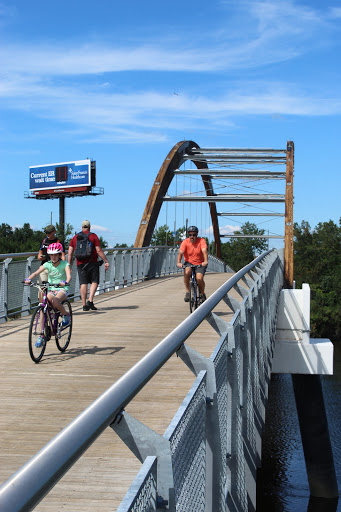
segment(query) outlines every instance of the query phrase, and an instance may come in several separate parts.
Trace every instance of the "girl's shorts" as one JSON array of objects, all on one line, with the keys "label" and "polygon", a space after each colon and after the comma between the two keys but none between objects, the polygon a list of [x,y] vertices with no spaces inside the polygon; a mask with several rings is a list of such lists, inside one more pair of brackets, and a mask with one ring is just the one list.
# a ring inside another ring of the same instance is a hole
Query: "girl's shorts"
[{"label": "girl's shorts", "polygon": [[49,293],[50,293],[55,296],[61,291],[65,294],[65,298],[68,297],[69,293],[70,293],[69,290],[66,290],[62,288],[61,288],[57,290],[49,290],[48,294]]}]

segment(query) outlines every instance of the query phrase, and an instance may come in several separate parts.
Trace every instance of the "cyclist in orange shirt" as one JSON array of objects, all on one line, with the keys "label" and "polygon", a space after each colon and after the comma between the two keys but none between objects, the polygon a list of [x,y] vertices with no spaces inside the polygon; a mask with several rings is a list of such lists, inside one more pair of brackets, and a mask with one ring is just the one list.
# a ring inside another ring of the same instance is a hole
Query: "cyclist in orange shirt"
[{"label": "cyclist in orange shirt", "polygon": [[[196,273],[196,277],[202,297],[202,301],[206,300],[205,289],[204,275],[206,271],[208,262],[208,254],[207,245],[205,239],[201,237],[198,237],[198,228],[195,226],[190,226],[188,229],[189,238],[186,239],[181,243],[177,260],[177,268],[184,268],[184,281],[186,292],[184,300],[185,302],[189,302],[189,285],[192,272],[191,265],[200,265],[195,269]],[[184,265],[181,261],[184,256]]]}]

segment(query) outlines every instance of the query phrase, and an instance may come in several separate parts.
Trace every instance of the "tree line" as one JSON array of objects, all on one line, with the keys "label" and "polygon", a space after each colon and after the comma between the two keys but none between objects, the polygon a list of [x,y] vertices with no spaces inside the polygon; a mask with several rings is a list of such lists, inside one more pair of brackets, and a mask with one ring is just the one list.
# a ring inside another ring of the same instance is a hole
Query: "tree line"
[{"label": "tree line", "polygon": [[[313,230],[307,221],[294,224],[294,277],[297,288],[301,288],[303,283],[309,283],[311,290],[311,323],[312,337],[329,338],[333,341],[341,341],[341,217],[338,224],[332,221],[319,223]],[[222,243],[222,259],[236,271],[248,264],[258,255],[265,251],[268,246],[267,238],[261,238],[266,232],[252,223],[246,222],[234,235],[247,234],[250,238],[231,238],[226,243]],[[27,222],[21,227],[14,228],[3,222],[0,226],[0,254],[27,252],[37,252],[45,236],[44,229],[33,230]],[[166,224],[154,230],[151,245],[171,246],[178,247],[186,234],[186,227],[181,227],[172,232]],[[65,230],[65,239],[66,247],[74,233],[74,227],[68,223]],[[215,255],[215,243],[206,239],[210,253]],[[108,243],[99,236],[102,248],[108,248]],[[114,247],[128,247],[123,242]],[[257,234],[257,239],[251,236]],[[57,235],[59,226],[57,222]]]},{"label": "tree line", "polygon": [[[32,229],[29,223],[24,223],[22,227],[16,227],[12,228],[8,223],[2,223],[0,226],[0,254],[20,253],[29,252],[38,252],[43,241],[46,237],[43,227],[37,230]],[[71,239],[75,233],[73,226],[68,223],[65,228],[65,241],[61,240],[63,244],[67,247]],[[100,235],[99,238],[102,248],[107,248],[108,244]],[[57,238],[61,238],[58,233],[60,231],[58,222],[55,224]]]},{"label": "tree line", "polygon": [[331,221],[320,223],[312,230],[308,222],[304,221],[300,224],[294,223],[294,276],[297,288],[301,288],[302,283],[309,283],[311,290],[311,323],[312,337],[328,338],[334,341],[341,341],[341,217],[338,224]]}]

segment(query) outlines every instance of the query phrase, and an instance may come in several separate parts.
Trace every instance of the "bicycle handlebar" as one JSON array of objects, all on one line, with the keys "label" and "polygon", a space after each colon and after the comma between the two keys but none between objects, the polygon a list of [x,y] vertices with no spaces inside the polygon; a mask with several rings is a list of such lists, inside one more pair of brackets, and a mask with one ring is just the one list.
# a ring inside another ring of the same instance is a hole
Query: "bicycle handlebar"
[{"label": "bicycle handlebar", "polygon": [[59,284],[53,284],[46,281],[44,281],[40,284],[31,282],[29,283],[24,282],[26,281],[22,281],[23,284],[27,286],[31,286],[39,288],[53,287],[60,288],[64,288],[65,286],[65,285],[63,286]]}]

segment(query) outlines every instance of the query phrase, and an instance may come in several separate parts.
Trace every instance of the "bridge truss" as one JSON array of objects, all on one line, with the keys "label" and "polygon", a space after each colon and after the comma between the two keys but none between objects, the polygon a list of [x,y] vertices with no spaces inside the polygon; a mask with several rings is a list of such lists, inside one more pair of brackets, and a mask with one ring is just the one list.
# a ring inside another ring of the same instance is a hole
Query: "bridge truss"
[{"label": "bridge truss", "polygon": [[[276,238],[284,241],[285,267],[285,282],[288,287],[292,287],[293,281],[293,189],[294,145],[293,141],[288,141],[285,149],[238,148],[201,148],[193,141],[181,141],[172,148],[163,162],[152,187],[139,227],[134,247],[148,247],[151,243],[152,237],[163,204],[170,202],[195,203],[208,203],[217,257],[221,258],[221,238],[241,238],[249,237],[254,238],[258,236],[231,233],[225,234],[220,228],[218,219],[239,218],[251,218],[256,221],[267,217],[272,220],[284,217],[284,229],[281,234],[276,233],[260,235],[261,238],[271,239]],[[184,189],[179,194],[177,186],[174,193],[170,192],[172,181],[181,176],[187,176],[191,179],[201,177],[204,188],[200,191],[192,192]],[[223,203],[229,206],[228,211],[223,211]],[[194,168],[186,168],[188,163]],[[276,190],[269,192],[269,187]],[[282,205],[282,209],[278,209],[278,205]]]}]

